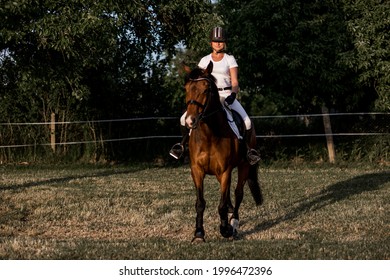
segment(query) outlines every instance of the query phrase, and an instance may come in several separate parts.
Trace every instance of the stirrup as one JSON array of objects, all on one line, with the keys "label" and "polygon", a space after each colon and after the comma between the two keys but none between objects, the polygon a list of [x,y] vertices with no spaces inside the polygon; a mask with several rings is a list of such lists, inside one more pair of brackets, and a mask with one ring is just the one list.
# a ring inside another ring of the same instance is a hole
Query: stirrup
[{"label": "stirrup", "polygon": [[261,158],[260,157],[258,153],[255,149],[249,149],[247,153],[247,159],[250,165],[254,165],[259,162]]},{"label": "stirrup", "polygon": [[171,149],[169,153],[173,158],[178,159],[183,155],[184,151],[184,146],[180,143],[178,143],[174,145]]}]

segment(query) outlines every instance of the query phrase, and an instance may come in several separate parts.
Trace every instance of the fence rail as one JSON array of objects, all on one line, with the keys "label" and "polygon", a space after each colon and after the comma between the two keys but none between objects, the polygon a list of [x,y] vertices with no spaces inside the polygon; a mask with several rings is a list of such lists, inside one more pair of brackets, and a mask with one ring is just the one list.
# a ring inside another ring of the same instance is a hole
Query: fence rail
[{"label": "fence rail", "polygon": [[[97,123],[120,122],[138,121],[151,120],[179,120],[179,117],[137,117],[135,118],[118,119],[102,120],[76,121],[67,121],[63,122],[59,121],[55,122],[56,125],[71,124],[78,124]],[[280,115],[258,116],[251,116],[250,118],[254,120],[257,119],[267,119],[290,118],[315,117],[322,117],[326,114],[299,114],[295,115]],[[390,113],[380,112],[362,112],[358,113],[331,113],[327,114],[331,117],[334,116],[368,116],[366,115],[374,116],[381,115],[390,117]],[[4,122],[0,124],[0,126],[7,126],[11,125],[15,126],[26,125],[49,125],[53,122],[18,122],[16,123]]]},{"label": "fence rail", "polygon": [[[356,116],[360,117],[365,116],[372,116],[370,117],[382,116],[386,118],[382,132],[337,132],[329,134],[325,133],[307,133],[285,134],[264,134],[258,133],[257,138],[261,139],[278,138],[293,138],[316,137],[324,137],[331,136],[335,137],[346,136],[383,136],[390,135],[390,127],[390,113],[372,112],[363,112],[359,113],[331,113],[327,114],[332,118],[335,117]],[[22,126],[51,126],[85,124],[98,124],[111,123],[152,121],[171,120],[176,120],[179,122],[179,117],[141,117],[139,118],[113,119],[109,120],[70,121],[42,122],[33,122],[29,123],[25,122],[9,123],[0,123],[0,128]],[[84,144],[96,143],[128,141],[135,141],[157,139],[162,139],[179,138],[182,136],[176,135],[144,135],[146,136],[127,137],[110,139],[88,140],[61,142],[34,143],[32,144],[21,144],[5,145],[0,142],[0,148],[21,148],[41,146],[50,146],[54,145],[58,146]],[[266,116],[251,116],[252,121],[261,120],[290,119],[302,119],[323,117],[326,114],[307,114],[303,115],[288,115]]]},{"label": "fence rail", "polygon": [[[167,152],[173,144],[180,140],[179,117],[140,117],[96,120],[64,121],[56,121],[61,117],[51,114],[51,122],[0,122],[0,163],[33,161],[58,159],[71,160],[84,160],[97,162],[105,160],[126,161],[134,159],[151,160],[169,157]],[[264,160],[304,159],[317,161],[327,160],[333,164],[337,159],[344,160],[366,160],[380,162],[390,162],[390,113],[369,112],[357,113],[328,113],[324,110],[322,114],[261,116],[251,116],[257,135],[258,148]]]}]

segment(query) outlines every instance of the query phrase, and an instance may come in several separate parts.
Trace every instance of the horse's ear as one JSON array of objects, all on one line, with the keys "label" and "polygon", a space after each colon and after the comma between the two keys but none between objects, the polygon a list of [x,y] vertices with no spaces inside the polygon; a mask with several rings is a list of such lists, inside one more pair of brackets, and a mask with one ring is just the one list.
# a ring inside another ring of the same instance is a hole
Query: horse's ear
[{"label": "horse's ear", "polygon": [[213,67],[213,63],[214,62],[210,61],[205,71],[205,73],[210,74],[212,73]]},{"label": "horse's ear", "polygon": [[191,68],[187,65],[186,64],[183,60],[182,64],[184,71],[188,74],[191,72]]}]

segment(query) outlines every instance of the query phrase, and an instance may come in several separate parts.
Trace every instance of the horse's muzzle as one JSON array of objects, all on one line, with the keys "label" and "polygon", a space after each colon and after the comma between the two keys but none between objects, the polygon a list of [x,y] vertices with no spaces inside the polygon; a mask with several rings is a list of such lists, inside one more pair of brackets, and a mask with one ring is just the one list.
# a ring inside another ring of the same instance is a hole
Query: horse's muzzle
[{"label": "horse's muzzle", "polygon": [[187,116],[185,120],[186,126],[190,129],[194,128],[195,120],[196,118],[190,115],[191,116]]},{"label": "horse's muzzle", "polygon": [[201,113],[196,116],[190,115],[187,116],[185,120],[186,126],[190,129],[196,129],[200,120],[201,120],[202,116],[202,114]]}]

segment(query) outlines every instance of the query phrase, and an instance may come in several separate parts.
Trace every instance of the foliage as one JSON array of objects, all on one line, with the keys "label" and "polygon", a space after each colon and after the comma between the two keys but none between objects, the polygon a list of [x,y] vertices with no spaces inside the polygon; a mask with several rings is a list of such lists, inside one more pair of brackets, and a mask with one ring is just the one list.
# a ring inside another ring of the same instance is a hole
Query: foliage
[{"label": "foliage", "polygon": [[[373,110],[373,102],[377,100],[376,110],[389,110],[386,106],[390,94],[388,86],[389,28],[389,1],[277,1],[259,0],[247,1],[221,0],[220,5],[226,7],[224,16],[232,33],[231,47],[238,58],[241,66],[241,84],[250,95],[255,97],[251,107],[257,113],[298,112],[305,112],[313,110],[324,102],[329,107],[342,111]],[[361,47],[362,39],[366,42]]]},{"label": "foliage", "polygon": [[[324,104],[333,110],[350,112],[375,110],[386,111],[390,110],[389,1],[371,0],[316,1],[254,0],[187,1],[175,0],[98,1],[86,0],[57,1],[53,0],[3,0],[0,9],[0,118],[2,123],[48,122],[52,113],[56,113],[57,121],[63,122],[100,120],[147,116],[179,116],[183,108],[183,78],[180,72],[182,60],[195,67],[200,57],[210,51],[208,39],[209,30],[216,25],[223,25],[228,31],[228,50],[237,58],[240,68],[241,101],[250,114],[271,115],[316,112]],[[57,139],[64,142],[79,138],[85,141],[95,141],[92,147],[77,149],[75,158],[100,155],[114,160],[128,148],[126,143],[96,144],[99,140],[129,137],[135,130],[137,134],[166,129],[164,122],[151,127],[139,125],[118,125],[104,126],[90,122],[78,129],[66,124],[60,126]],[[41,143],[50,133],[47,125],[39,129],[3,126],[0,129],[1,142],[7,144]],[[58,155],[68,155],[71,149],[63,147],[57,151]]]},{"label": "foliage", "polygon": [[390,1],[366,0],[357,0],[353,1],[345,1],[346,3],[344,10],[347,19],[348,31],[352,34],[353,40],[354,48],[341,55],[345,65],[354,70],[357,75],[359,83],[366,88],[368,88],[378,110],[386,111],[390,111],[390,12]]},{"label": "foliage", "polygon": [[[0,68],[1,79],[0,116],[3,121],[16,122],[46,122],[50,120],[50,113],[56,113],[58,121],[69,121],[119,118],[155,114],[165,115],[169,110],[169,102],[165,96],[165,92],[161,82],[166,75],[165,65],[175,52],[175,46],[180,40],[191,45],[196,45],[194,33],[205,28],[203,23],[210,6],[209,1],[122,1],[118,0],[108,1],[74,0],[63,2],[51,0],[21,0],[17,1],[5,0],[0,8],[1,27],[0,38],[0,49],[1,53]],[[96,134],[110,138],[122,133],[129,128],[123,127],[118,132],[100,131]],[[60,135],[69,135],[69,131],[60,131]],[[99,126],[92,129],[99,130]],[[89,138],[96,137],[91,134]]]}]

